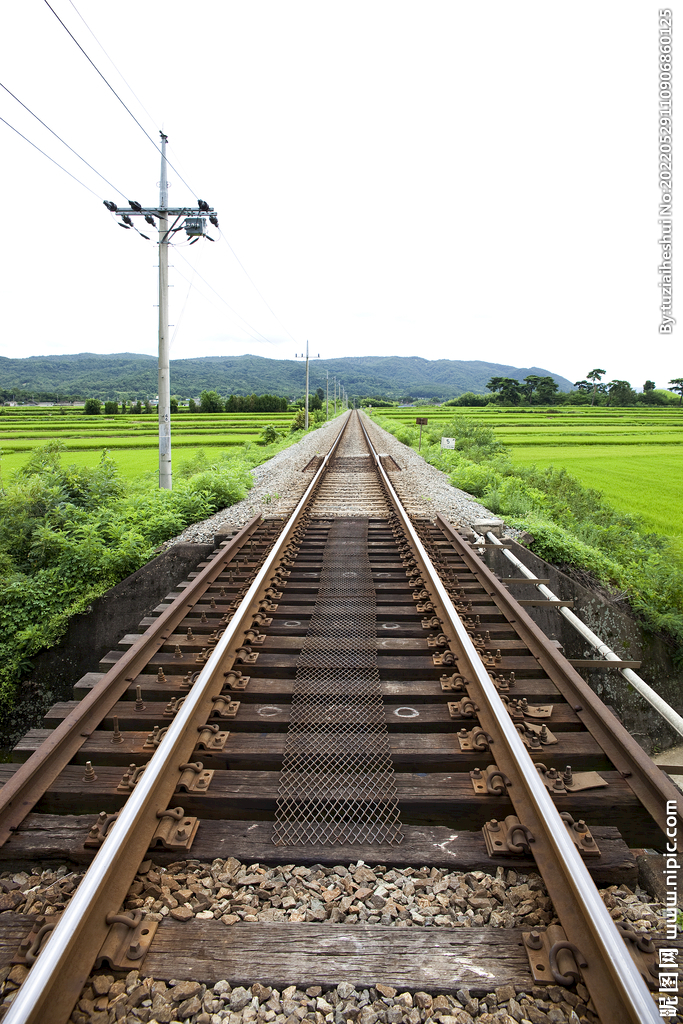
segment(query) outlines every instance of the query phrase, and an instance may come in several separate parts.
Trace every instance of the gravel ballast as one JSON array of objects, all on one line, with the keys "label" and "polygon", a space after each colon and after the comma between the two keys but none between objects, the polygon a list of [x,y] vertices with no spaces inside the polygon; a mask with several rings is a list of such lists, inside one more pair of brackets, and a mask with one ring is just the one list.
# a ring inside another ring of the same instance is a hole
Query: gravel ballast
[{"label": "gravel ballast", "polygon": [[[557,921],[540,875],[499,868],[494,874],[409,867],[401,869],[355,863],[324,866],[245,864],[229,857],[204,864],[191,859],[162,867],[148,860],[141,866],[124,903],[124,909],[142,909],[148,919],[205,920],[223,924],[227,951],[233,926],[245,922],[267,928],[270,923],[316,922],[324,926],[373,926],[380,937],[382,928],[542,928]],[[291,985],[280,990],[260,983],[257,964],[249,987],[233,986],[224,978],[211,985],[186,980],[158,981],[136,970],[126,974],[99,972],[90,976],[70,1020],[75,1024],[402,1024],[596,1024],[585,986],[499,986],[479,998],[463,987],[456,994],[397,990],[378,977],[373,987],[357,989],[347,982],[328,987]],[[256,515],[289,516],[313,476],[304,469],[316,454],[327,455],[342,422],[341,416],[253,470],[254,485],[245,500],[187,528],[163,547],[182,542],[212,542],[217,534],[235,532]],[[390,478],[409,514],[433,518],[438,512],[456,526],[491,518],[493,513],[448,482],[448,477],[365,416],[364,422],[378,453],[391,456],[400,469],[390,471]],[[32,915],[60,913],[83,875],[67,866],[0,873],[0,910]],[[647,933],[664,932],[664,907],[641,890],[622,885],[600,891],[612,918]],[[17,964],[0,970],[0,1020],[5,1015],[28,970]]]},{"label": "gravel ballast", "polygon": [[[132,884],[124,908],[142,908],[149,919],[222,920],[229,950],[230,928],[240,921],[267,924],[274,921],[310,922],[375,925],[380,935],[382,927],[461,928],[486,925],[499,928],[539,928],[556,921],[552,904],[538,875],[499,868],[494,875],[478,871],[468,873],[410,867],[399,869],[354,862],[347,865],[314,866],[246,864],[232,858],[205,863],[189,860],[162,867],[146,860]],[[478,998],[464,988],[453,994],[397,991],[378,978],[373,989],[356,989],[346,982],[324,990],[318,986],[298,990],[293,984],[280,992],[254,980],[249,988],[234,987],[224,979],[211,986],[192,981],[156,981],[134,970],[128,974],[96,973],[90,977],[71,1020],[76,1024],[172,1024],[298,1024],[305,1020],[313,1024],[494,1024],[594,1024],[596,1017],[587,1009],[588,995],[584,988],[500,986]],[[2,909],[35,916],[63,910],[81,876],[64,865],[57,869],[2,873],[0,881]],[[664,930],[663,905],[653,902],[645,892],[622,885],[600,891],[614,921],[628,921],[639,931],[652,932]],[[28,970],[19,964],[0,971],[0,1013],[5,1014]]]},{"label": "gravel ballast", "polygon": [[[244,500],[217,513],[202,522],[194,524],[165,544],[164,548],[183,542],[213,542],[215,535],[239,529],[259,512],[265,516],[286,516],[290,514],[303,494],[312,477],[311,472],[303,472],[314,455],[328,453],[343,421],[342,416],[309,433],[298,442],[252,470],[254,485]],[[418,454],[364,416],[363,421],[379,454],[389,454],[401,469],[390,473],[390,478],[410,514],[433,517],[439,512],[455,525],[471,525],[478,520],[492,518],[492,513],[469,495],[451,485],[446,474],[430,465]]]}]

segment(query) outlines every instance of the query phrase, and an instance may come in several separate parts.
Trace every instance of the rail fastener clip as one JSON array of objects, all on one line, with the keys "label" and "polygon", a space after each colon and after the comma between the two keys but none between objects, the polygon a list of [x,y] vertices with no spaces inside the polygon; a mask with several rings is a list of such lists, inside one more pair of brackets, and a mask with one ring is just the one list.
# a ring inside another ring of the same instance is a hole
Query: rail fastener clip
[{"label": "rail fastener clip", "polygon": [[177,807],[157,812],[157,816],[160,820],[149,846],[150,850],[159,847],[169,850],[176,851],[189,850],[191,846],[199,826],[199,819],[195,817],[186,817],[183,807]]},{"label": "rail fastener clip", "polygon": [[516,815],[508,815],[503,821],[492,819],[486,823],[482,830],[488,853],[490,857],[498,857],[502,855],[525,856],[530,855],[530,844],[536,840],[530,828],[522,823]]},{"label": "rail fastener clip", "polygon": [[142,910],[138,909],[130,912],[107,914],[106,921],[110,928],[94,964],[96,969],[108,966],[113,970],[122,971],[129,971],[140,967],[141,962],[149,950],[159,922],[154,920],[147,920]]}]

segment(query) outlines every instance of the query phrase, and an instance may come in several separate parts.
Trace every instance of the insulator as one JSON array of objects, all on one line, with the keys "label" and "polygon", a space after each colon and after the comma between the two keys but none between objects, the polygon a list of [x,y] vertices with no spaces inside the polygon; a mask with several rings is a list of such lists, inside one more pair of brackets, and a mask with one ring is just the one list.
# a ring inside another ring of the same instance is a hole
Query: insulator
[{"label": "insulator", "polygon": [[137,202],[130,200],[129,199],[129,204],[132,209],[138,212],[141,212],[142,208],[141,204]]}]

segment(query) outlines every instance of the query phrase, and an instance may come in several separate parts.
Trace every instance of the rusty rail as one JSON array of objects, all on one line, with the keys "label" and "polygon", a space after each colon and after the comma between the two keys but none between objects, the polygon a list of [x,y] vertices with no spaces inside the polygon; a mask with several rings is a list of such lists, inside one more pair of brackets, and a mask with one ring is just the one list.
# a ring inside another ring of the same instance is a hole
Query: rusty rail
[{"label": "rusty rail", "polygon": [[161,647],[186,615],[188,607],[193,607],[248,537],[255,531],[261,519],[258,513],[242,529],[194,580],[184,593],[159,616],[138,641],[104,676],[90,692],[7,782],[0,791],[0,847],[6,842],[49,787],[78,752],[84,743],[125,692],[132,681]]},{"label": "rusty rail", "polygon": [[[564,698],[574,709],[579,718],[607,755],[643,805],[665,834],[666,830],[667,803],[673,801],[679,809],[678,837],[683,837],[683,817],[680,812],[680,792],[658,767],[649,759],[634,738],[557,649],[540,628],[501,585],[498,579],[445,519],[437,514],[437,523],[456,551],[478,576],[508,621],[514,619],[516,633],[525,642]],[[679,838],[679,851],[683,850],[683,838]]]},{"label": "rusty rail", "polygon": [[41,1024],[49,1018],[55,1024],[67,1021],[108,931],[107,913],[118,910],[151,841],[158,823],[157,811],[166,809],[177,784],[181,765],[187,762],[196,744],[197,726],[208,719],[213,697],[220,692],[234,657],[232,650],[240,646],[246,620],[253,614],[283,559],[283,554],[311,496],[319,485],[348,421],[348,416],[335,441],[233,616],[140,779],[21,988],[5,1019],[8,1024]]},{"label": "rusty rail", "polygon": [[[532,837],[531,850],[569,940],[582,954],[587,966],[583,967],[583,976],[602,1024],[653,1024],[661,1020],[652,998],[566,829],[564,824],[529,755],[431,560],[401,503],[363,425],[363,429],[378,471],[399,520],[410,541],[424,576],[430,597],[456,650],[460,666],[464,665],[468,691],[480,706],[479,716],[483,728],[490,734],[498,768],[511,779],[508,791],[517,815]],[[500,587],[491,573],[487,590],[498,597]]]}]

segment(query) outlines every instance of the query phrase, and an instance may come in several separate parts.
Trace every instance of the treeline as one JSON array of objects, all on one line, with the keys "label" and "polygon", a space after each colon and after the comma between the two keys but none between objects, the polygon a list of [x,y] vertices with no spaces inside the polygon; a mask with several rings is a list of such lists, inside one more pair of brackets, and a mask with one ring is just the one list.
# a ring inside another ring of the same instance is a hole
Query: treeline
[{"label": "treeline", "polygon": [[669,381],[667,389],[657,389],[654,381],[646,380],[640,393],[635,391],[628,380],[618,379],[607,382],[601,381],[607,371],[597,368],[588,372],[585,379],[575,382],[573,390],[565,393],[559,392],[557,384],[551,376],[527,375],[522,381],[508,377],[492,377],[485,386],[493,395],[487,396],[466,394],[444,404],[451,406],[472,406],[489,404],[493,402],[505,405],[580,405],[603,406],[633,406],[638,405],[665,406],[676,402],[675,393],[679,395],[679,405],[683,400],[683,378],[675,378]]},{"label": "treeline", "polygon": [[[231,395],[225,400],[215,391],[203,391],[198,404],[193,398],[188,403],[189,413],[280,412],[287,412],[290,408],[287,399],[268,394],[247,396]],[[157,409],[149,400],[132,402],[128,406],[124,400],[120,405],[115,401],[107,401],[103,403],[97,398],[90,398],[85,401],[84,410],[85,415],[100,415],[103,411],[105,415],[151,413]],[[179,400],[175,396],[170,399],[170,412],[176,414],[179,410]]]}]

